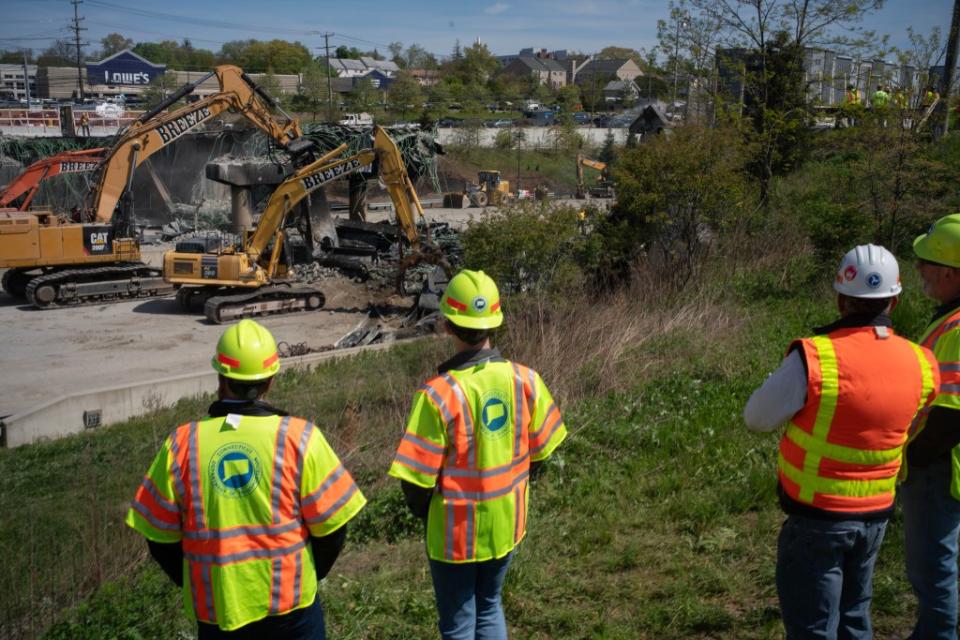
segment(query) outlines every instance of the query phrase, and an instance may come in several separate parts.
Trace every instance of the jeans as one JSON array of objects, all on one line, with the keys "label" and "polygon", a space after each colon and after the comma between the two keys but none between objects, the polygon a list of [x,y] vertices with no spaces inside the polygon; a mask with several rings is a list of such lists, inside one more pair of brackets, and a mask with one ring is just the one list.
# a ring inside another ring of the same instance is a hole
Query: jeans
[{"label": "jeans", "polygon": [[283,615],[270,616],[251,623],[233,631],[224,631],[214,624],[198,623],[198,640],[215,640],[219,639],[240,640],[260,640],[264,639],[279,640],[326,640],[324,614],[318,597],[312,605],[295,610]]},{"label": "jeans", "polygon": [[502,558],[475,563],[456,564],[430,560],[430,565],[439,616],[439,627],[443,640],[507,640],[506,624],[501,602],[501,590],[513,552]]},{"label": "jeans", "polygon": [[958,533],[960,529],[960,503],[950,495],[951,461],[947,458],[925,467],[910,467],[906,481],[899,490],[903,512],[905,536],[907,576],[918,599],[918,619],[910,639],[915,640],[957,640],[957,579]]},{"label": "jeans", "polygon": [[873,570],[886,527],[886,520],[866,521],[829,521],[789,515],[779,535],[776,582],[787,640],[825,639],[830,640],[864,640],[872,638],[870,614]]}]

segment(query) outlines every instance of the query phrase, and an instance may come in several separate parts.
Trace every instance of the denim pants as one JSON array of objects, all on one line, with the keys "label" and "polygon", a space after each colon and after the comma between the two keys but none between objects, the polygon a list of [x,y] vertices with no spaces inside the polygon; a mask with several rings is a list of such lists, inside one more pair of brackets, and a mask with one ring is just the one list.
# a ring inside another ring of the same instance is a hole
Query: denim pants
[{"label": "denim pants", "polygon": [[272,640],[326,640],[324,613],[318,596],[312,605],[278,616],[269,616],[232,631],[224,631],[215,625],[198,623],[198,640],[215,640],[219,639],[240,640],[260,640],[268,638]]},{"label": "denim pants", "polygon": [[501,603],[501,590],[513,552],[502,558],[474,563],[456,564],[430,560],[430,565],[439,616],[439,627],[443,640],[507,640],[507,632],[505,619]]},{"label": "denim pants", "polygon": [[787,640],[823,639],[828,640],[864,640],[872,638],[870,614],[873,570],[886,527],[886,520],[866,521],[829,521],[789,515],[779,535],[776,582]]},{"label": "denim pants", "polygon": [[950,495],[951,461],[947,458],[925,467],[909,467],[907,479],[899,491],[903,511],[905,538],[907,575],[918,599],[918,618],[910,640],[957,640],[958,533],[960,529],[960,503]]}]

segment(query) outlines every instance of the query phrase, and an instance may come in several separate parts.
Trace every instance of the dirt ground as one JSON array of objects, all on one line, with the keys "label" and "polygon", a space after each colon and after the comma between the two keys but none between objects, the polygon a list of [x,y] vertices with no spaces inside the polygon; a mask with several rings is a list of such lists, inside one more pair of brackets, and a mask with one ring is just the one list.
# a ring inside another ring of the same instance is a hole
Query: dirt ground
[{"label": "dirt ground", "polygon": [[[208,367],[213,348],[224,327],[208,324],[202,315],[183,314],[172,296],[111,304],[38,310],[0,291],[0,389],[0,416],[14,415],[62,395],[202,370]],[[332,345],[365,319],[368,304],[373,302],[401,309],[413,305],[413,297],[401,298],[379,283],[356,283],[342,276],[320,280],[327,299],[325,308],[317,312],[275,316],[261,319],[278,340],[293,344],[305,343],[314,348]],[[471,216],[483,215],[481,210],[427,209],[426,214],[430,221],[447,221],[462,227]],[[151,245],[142,248],[147,262],[160,266],[163,252],[171,246]],[[378,222],[393,215],[387,210],[370,212],[369,221]]]}]

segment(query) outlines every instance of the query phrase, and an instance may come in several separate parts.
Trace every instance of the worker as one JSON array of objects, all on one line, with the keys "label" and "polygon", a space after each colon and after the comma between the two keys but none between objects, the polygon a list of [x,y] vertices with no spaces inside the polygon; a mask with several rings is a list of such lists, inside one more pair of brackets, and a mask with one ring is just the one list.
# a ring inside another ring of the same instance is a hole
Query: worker
[{"label": "worker", "polygon": [[89,127],[90,120],[88,114],[85,112],[81,114],[80,121],[80,126],[82,135],[86,137],[90,137],[90,125]]},{"label": "worker", "polygon": [[814,330],[815,336],[792,342],[780,367],[751,396],[743,412],[747,426],[754,431],[770,431],[787,421],[786,429],[780,440],[778,462],[778,497],[786,516],[778,540],[776,583],[786,638],[872,638],[870,610],[873,570],[887,522],[894,510],[894,493],[903,445],[912,420],[936,395],[940,376],[932,352],[894,334],[889,313],[896,306],[901,289],[898,265],[893,255],[883,247],[863,244],[849,251],[842,259],[834,281],[840,318],[831,324]]},{"label": "worker", "polygon": [[862,108],[859,90],[852,84],[848,84],[847,87],[844,103],[841,108],[842,118],[846,126],[850,127],[855,125],[860,115]]},{"label": "worker", "polygon": [[151,555],[182,590],[186,613],[198,621],[198,638],[256,638],[313,639],[325,637],[323,610],[317,596],[318,582],[329,572],[345,542],[346,524],[364,507],[365,499],[317,426],[271,406],[264,401],[280,365],[275,340],[268,330],[252,320],[243,320],[224,331],[211,362],[218,375],[218,400],[209,407],[207,417],[178,426],[163,444],[136,493],[125,522],[146,538]]},{"label": "worker", "polygon": [[886,109],[890,99],[890,95],[883,85],[878,85],[872,97],[872,107],[877,110],[881,110]]},{"label": "worker", "polygon": [[925,234],[917,238],[913,244],[925,294],[940,304],[921,338],[921,344],[932,350],[939,364],[942,381],[941,392],[928,412],[924,413],[906,450],[906,479],[901,488],[901,500],[903,508],[907,574],[918,600],[917,620],[911,639],[957,638],[957,584],[958,534],[960,526],[960,432],[957,428],[960,423],[960,213],[940,218]]},{"label": "worker", "polygon": [[928,85],[923,93],[920,106],[922,113],[926,111],[939,100],[940,96],[939,94],[932,85]]},{"label": "worker", "polygon": [[506,359],[491,345],[490,332],[504,321],[495,281],[481,271],[463,270],[450,279],[439,303],[445,329],[452,339],[456,352],[414,395],[412,411],[388,474],[399,479],[411,512],[426,520],[426,548],[436,597],[441,635],[443,639],[506,639],[506,625],[501,604],[501,587],[515,548],[526,535],[528,484],[532,476],[568,434],[559,411],[542,379],[534,370]]}]

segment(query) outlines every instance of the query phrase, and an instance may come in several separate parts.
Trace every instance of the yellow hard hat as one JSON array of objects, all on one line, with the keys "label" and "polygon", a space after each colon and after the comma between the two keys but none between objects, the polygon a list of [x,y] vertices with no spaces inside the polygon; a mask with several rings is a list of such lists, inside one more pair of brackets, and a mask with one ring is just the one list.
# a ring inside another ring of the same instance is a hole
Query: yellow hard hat
[{"label": "yellow hard hat", "polygon": [[253,320],[245,319],[228,328],[221,337],[218,343],[216,353],[212,360],[212,365],[215,371],[228,378],[243,381],[260,381],[274,376],[280,369],[279,356],[275,340],[269,330]]},{"label": "yellow hard hat", "polygon": [[960,268],[960,213],[954,213],[943,217],[936,221],[929,229],[927,233],[916,238],[913,245],[915,254],[921,259],[948,266]]},{"label": "yellow hard hat", "polygon": [[450,322],[458,326],[470,329],[490,329],[500,326],[503,321],[503,314],[500,305],[500,297],[496,283],[482,271],[462,270],[451,279],[444,292],[440,305],[441,312]]}]

